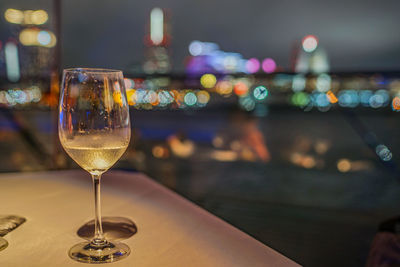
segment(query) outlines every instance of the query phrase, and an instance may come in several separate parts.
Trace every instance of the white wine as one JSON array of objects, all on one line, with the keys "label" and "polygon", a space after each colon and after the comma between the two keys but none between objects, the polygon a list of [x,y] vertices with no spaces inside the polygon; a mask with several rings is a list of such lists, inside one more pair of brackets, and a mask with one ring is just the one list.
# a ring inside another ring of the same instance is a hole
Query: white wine
[{"label": "white wine", "polygon": [[106,136],[102,138],[98,136],[80,136],[73,139],[62,144],[65,150],[72,159],[85,170],[93,174],[100,174],[111,168],[122,155],[125,151],[128,145],[128,142],[124,142],[114,137]]}]

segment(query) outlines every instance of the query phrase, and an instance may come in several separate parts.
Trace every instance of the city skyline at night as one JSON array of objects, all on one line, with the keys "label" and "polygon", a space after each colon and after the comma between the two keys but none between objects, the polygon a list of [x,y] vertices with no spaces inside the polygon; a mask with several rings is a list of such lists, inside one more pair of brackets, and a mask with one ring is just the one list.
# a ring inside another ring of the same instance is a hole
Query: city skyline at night
[{"label": "city skyline at night", "polygon": [[[349,3],[310,1],[306,3],[272,2],[253,1],[244,5],[238,2],[219,1],[214,3],[197,2],[190,4],[179,1],[133,3],[96,1],[96,16],[92,11],[93,1],[80,2],[75,0],[62,3],[63,59],[63,66],[94,66],[119,68],[128,70],[143,63],[145,46],[144,41],[149,21],[150,11],[155,7],[165,8],[170,13],[171,33],[171,42],[170,46],[174,72],[182,72],[184,68],[184,60],[189,55],[188,46],[194,40],[217,43],[222,50],[240,53],[246,58],[256,58],[260,60],[271,57],[284,71],[289,71],[293,46],[305,36],[311,34],[318,37],[319,45],[325,49],[329,57],[332,71],[394,71],[400,69],[400,54],[398,50],[400,39],[395,33],[396,27],[400,22],[397,12],[399,5],[395,0],[384,4],[357,0]],[[52,1],[41,1],[33,3],[26,1],[7,1],[0,6],[2,15],[7,8],[34,9],[46,9],[49,13],[49,23],[52,24]],[[13,31],[3,17],[0,29],[0,39],[3,43],[12,35]]]}]

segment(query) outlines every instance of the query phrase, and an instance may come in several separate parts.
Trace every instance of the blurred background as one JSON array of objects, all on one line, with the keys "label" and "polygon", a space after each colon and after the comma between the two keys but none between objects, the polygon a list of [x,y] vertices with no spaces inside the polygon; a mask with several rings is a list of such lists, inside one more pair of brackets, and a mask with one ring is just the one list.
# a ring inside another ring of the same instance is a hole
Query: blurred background
[{"label": "blurred background", "polygon": [[[399,228],[400,185],[398,168],[400,151],[400,36],[398,32],[400,3],[396,1],[282,1],[196,1],[168,0],[164,1],[46,0],[1,0],[0,8],[0,171],[7,172],[79,168],[65,154],[59,144],[56,124],[60,77],[63,67],[97,67],[123,69],[134,135],[128,150],[114,168],[144,173],[304,266],[365,266],[374,237],[381,231],[396,233]],[[396,252],[390,257],[390,262],[399,263]]]}]

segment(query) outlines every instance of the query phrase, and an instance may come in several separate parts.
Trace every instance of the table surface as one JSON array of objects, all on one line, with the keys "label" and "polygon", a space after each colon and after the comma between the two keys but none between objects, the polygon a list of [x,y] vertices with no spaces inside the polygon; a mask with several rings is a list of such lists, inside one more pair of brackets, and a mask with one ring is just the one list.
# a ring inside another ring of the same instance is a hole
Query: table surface
[{"label": "table surface", "polygon": [[[110,171],[102,177],[102,216],[121,216],[131,218],[138,227],[138,233],[123,242],[131,248],[131,255],[127,258],[111,264],[114,266],[300,266],[294,262],[232,226],[140,173],[134,173],[119,171]],[[67,252],[72,245],[83,241],[76,234],[77,229],[86,222],[93,218],[93,195],[90,176],[86,172],[78,170],[31,173],[8,173],[0,175],[0,215],[18,215],[27,218],[26,222],[5,236],[9,243],[9,247],[0,252],[0,266],[84,266],[68,257]]]}]

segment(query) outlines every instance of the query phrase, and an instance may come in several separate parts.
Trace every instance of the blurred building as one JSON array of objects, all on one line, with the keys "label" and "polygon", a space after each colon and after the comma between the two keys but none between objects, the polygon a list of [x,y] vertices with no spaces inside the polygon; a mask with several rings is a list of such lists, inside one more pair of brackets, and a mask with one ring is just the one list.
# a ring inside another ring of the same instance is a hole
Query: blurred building
[{"label": "blurred building", "polygon": [[7,77],[10,82],[16,82],[24,78],[48,76],[50,71],[53,52],[53,48],[57,42],[56,37],[52,31],[48,30],[47,23],[49,19],[48,13],[44,10],[20,10],[12,8],[5,10],[4,17],[10,26],[11,37],[5,42],[4,53],[4,66]]},{"label": "blurred building", "polygon": [[300,46],[297,42],[294,47],[292,62],[293,71],[299,73],[325,73],[330,71],[328,56],[325,50],[319,45],[319,41],[317,37],[313,35],[306,35],[302,40]]},{"label": "blurred building", "polygon": [[169,18],[166,12],[160,8],[153,8],[150,14],[149,33],[145,38],[146,51],[145,52],[145,60],[143,64],[143,69],[146,74],[162,74],[169,73],[171,69],[171,64],[170,53],[169,49],[171,38],[169,33],[170,31]]}]

